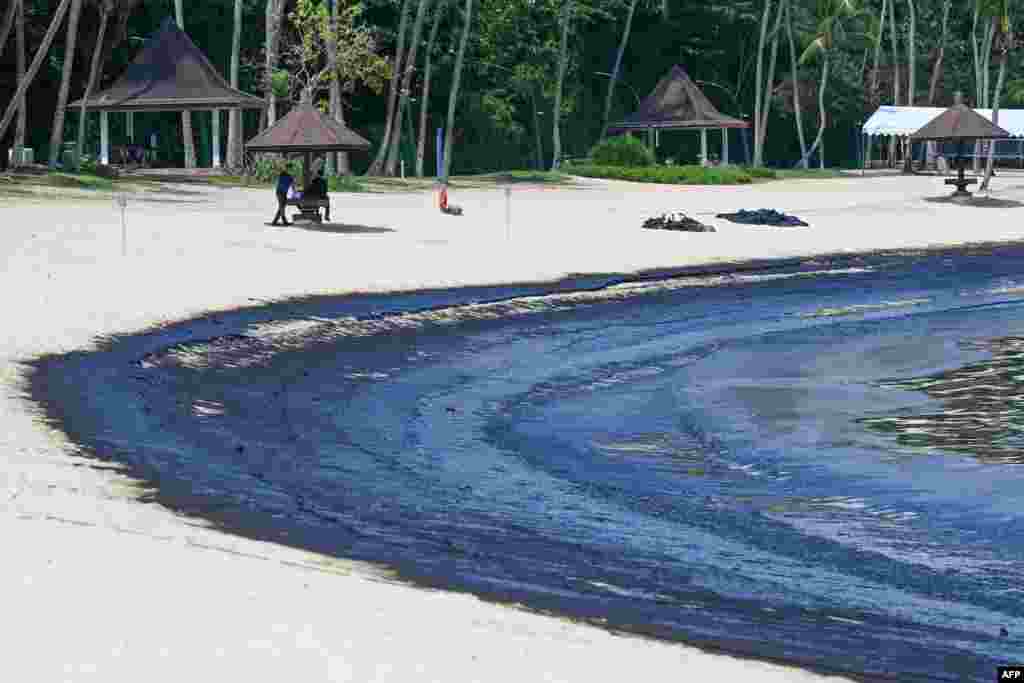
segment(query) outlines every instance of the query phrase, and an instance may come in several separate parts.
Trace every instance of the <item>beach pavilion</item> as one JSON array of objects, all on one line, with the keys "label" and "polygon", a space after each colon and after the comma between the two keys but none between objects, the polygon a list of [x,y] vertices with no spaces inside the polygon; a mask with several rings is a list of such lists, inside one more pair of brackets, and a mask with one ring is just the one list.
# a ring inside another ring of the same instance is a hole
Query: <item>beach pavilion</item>
[{"label": "beach pavilion", "polygon": [[664,130],[699,130],[701,139],[701,165],[707,165],[708,160],[707,141],[707,130],[722,130],[722,164],[729,164],[728,130],[733,128],[742,129],[751,126],[748,122],[721,114],[680,66],[676,65],[660,80],[650,95],[640,102],[638,110],[624,119],[610,125],[608,132],[613,135],[636,130],[654,131],[656,147],[659,131]]},{"label": "beach pavilion", "polygon": [[[209,110],[212,117],[212,166],[221,166],[219,112],[223,109],[261,109],[265,107],[264,99],[231,88],[206,57],[169,16],[154,35],[150,36],[125,72],[107,89],[91,96],[86,103],[87,111],[99,111],[101,119],[101,140],[100,161],[108,165],[110,158],[109,118],[111,112],[126,113],[129,142],[133,136],[133,112]],[[81,107],[82,99],[72,103],[68,107]]]},{"label": "beach pavilion", "polygon": [[341,123],[324,115],[307,99],[296,106],[285,116],[246,143],[245,148],[249,151],[279,153],[284,155],[299,154],[303,155],[303,189],[310,185],[313,156],[332,152],[367,151],[371,148],[371,143]]}]

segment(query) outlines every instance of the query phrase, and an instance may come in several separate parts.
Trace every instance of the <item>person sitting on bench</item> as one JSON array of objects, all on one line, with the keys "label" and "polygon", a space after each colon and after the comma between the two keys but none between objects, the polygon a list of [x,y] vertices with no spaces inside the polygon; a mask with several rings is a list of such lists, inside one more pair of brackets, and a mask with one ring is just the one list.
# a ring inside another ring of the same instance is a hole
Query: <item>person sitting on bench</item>
[{"label": "person sitting on bench", "polygon": [[322,167],[318,172],[316,177],[311,181],[303,196],[312,199],[320,199],[324,200],[324,221],[330,221],[330,207],[328,199],[328,190],[327,183],[324,177],[324,172]]}]

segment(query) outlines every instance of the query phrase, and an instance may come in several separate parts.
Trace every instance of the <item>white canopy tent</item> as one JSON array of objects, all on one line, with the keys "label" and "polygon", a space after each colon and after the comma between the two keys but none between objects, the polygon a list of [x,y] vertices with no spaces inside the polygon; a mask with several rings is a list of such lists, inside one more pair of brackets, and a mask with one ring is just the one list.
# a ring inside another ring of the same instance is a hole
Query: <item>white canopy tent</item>
[{"label": "white canopy tent", "polygon": [[[866,138],[866,150],[863,156],[865,167],[870,165],[871,138],[891,136],[903,139],[904,145],[909,148],[909,136],[946,110],[941,107],[880,106],[862,126],[862,133]],[[1006,109],[1000,108],[998,125],[1016,138],[1024,138],[1024,113],[1024,109]],[[1013,141],[996,141],[996,158],[1024,158],[1024,139]],[[975,111],[990,121],[992,121],[992,109],[975,109]],[[967,151],[964,156],[974,156],[974,149]],[[978,154],[987,154],[987,149],[979,149]],[[988,143],[980,143],[986,147]]]}]

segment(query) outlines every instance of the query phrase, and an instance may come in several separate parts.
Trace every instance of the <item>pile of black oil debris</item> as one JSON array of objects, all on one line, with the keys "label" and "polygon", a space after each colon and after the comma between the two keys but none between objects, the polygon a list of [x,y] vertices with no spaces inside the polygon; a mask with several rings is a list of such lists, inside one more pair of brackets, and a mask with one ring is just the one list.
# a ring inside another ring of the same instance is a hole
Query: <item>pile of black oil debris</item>
[{"label": "pile of black oil debris", "polygon": [[669,212],[657,217],[646,219],[641,227],[648,229],[654,229],[697,232],[715,232],[715,228],[711,226],[707,225],[687,216],[681,212]]},{"label": "pile of black oil debris", "polygon": [[807,226],[807,223],[796,217],[771,209],[745,210],[741,209],[737,212],[717,214],[718,218],[729,220],[735,223],[757,225],[782,226]]}]

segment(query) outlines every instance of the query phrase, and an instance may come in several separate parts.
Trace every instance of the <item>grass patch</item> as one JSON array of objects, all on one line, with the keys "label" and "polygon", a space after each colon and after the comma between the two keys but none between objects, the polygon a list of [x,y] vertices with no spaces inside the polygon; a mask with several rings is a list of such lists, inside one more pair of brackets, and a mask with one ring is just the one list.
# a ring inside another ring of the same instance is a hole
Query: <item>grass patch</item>
[{"label": "grass patch", "polygon": [[105,177],[84,173],[79,174],[62,172],[30,173],[14,172],[3,177],[3,185],[9,188],[16,187],[27,189],[33,187],[60,188],[67,188],[97,191],[114,191],[116,181]]},{"label": "grass patch", "polygon": [[771,169],[752,169],[730,166],[705,168],[697,165],[675,166],[622,167],[616,166],[601,166],[600,165],[576,165],[566,168],[567,172],[584,177],[601,178],[638,182],[699,185],[722,185],[751,184],[755,178],[772,178],[776,177]]}]

